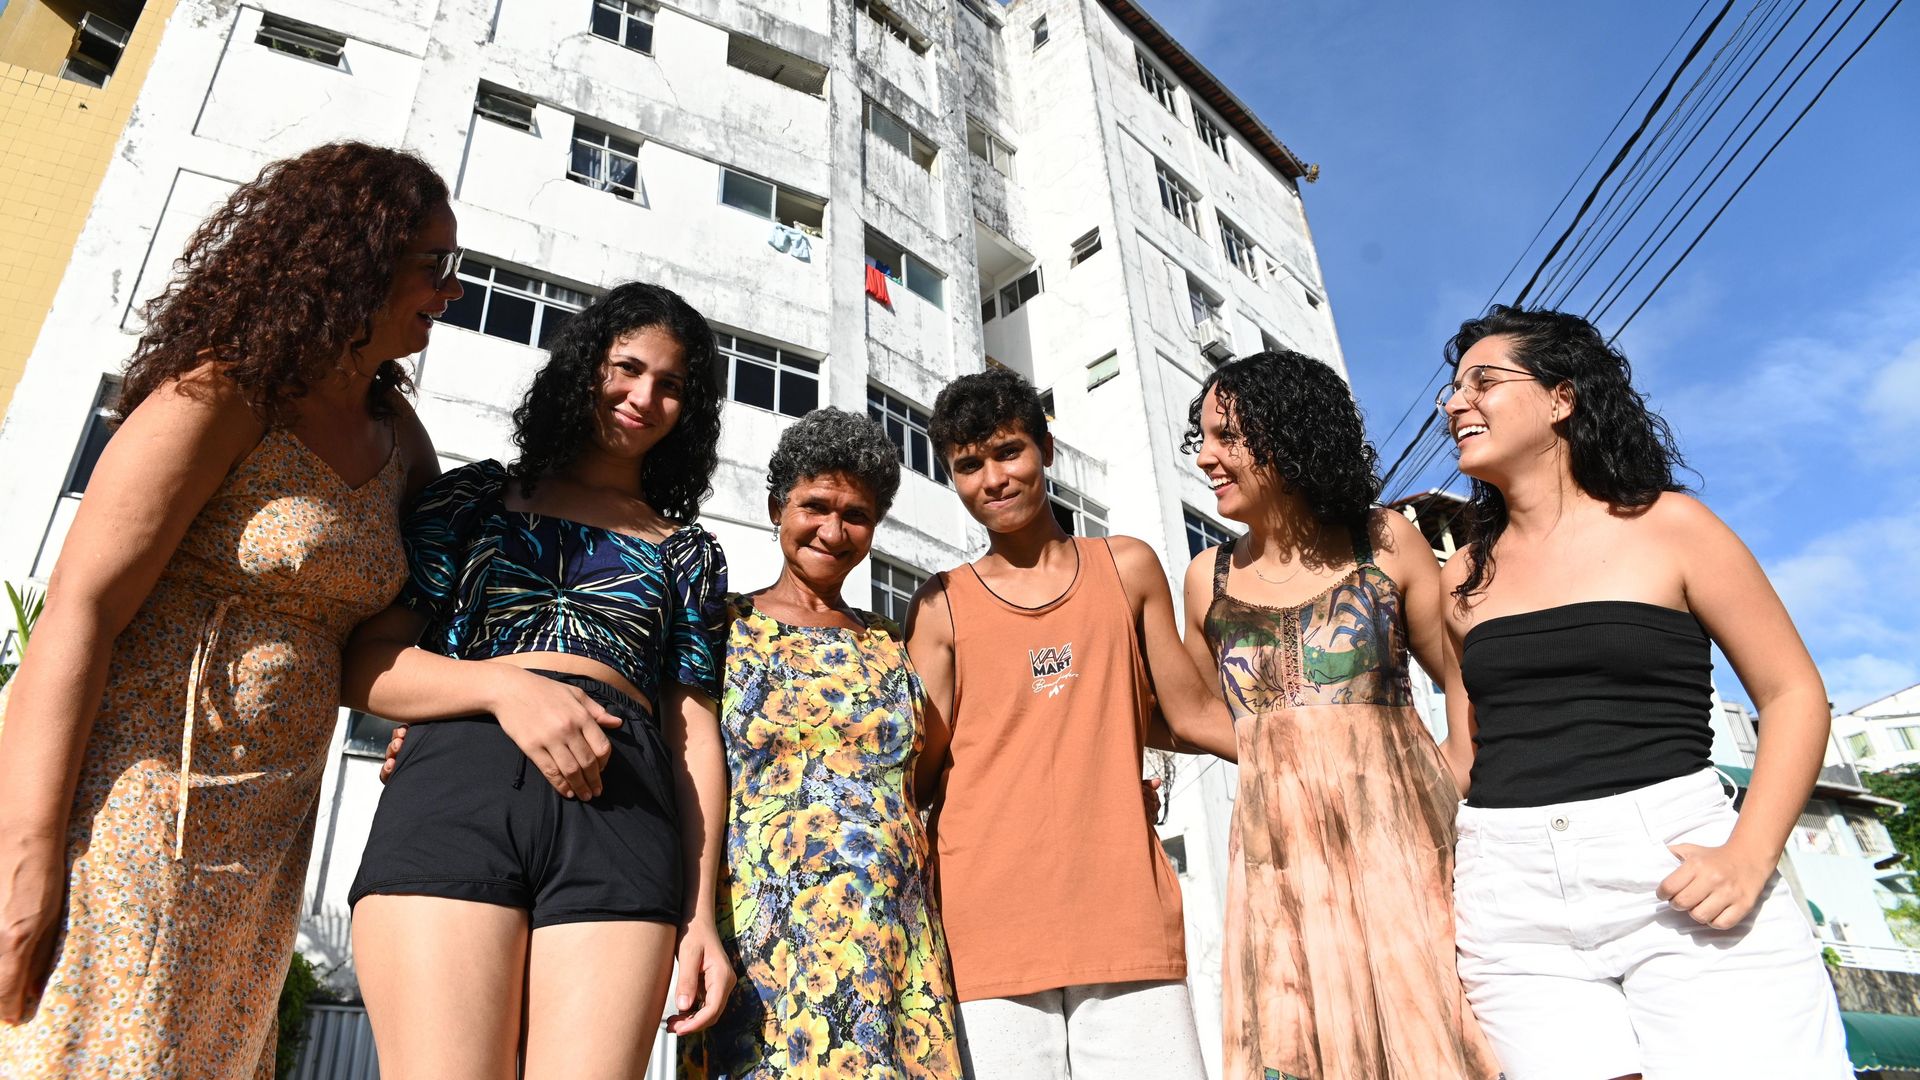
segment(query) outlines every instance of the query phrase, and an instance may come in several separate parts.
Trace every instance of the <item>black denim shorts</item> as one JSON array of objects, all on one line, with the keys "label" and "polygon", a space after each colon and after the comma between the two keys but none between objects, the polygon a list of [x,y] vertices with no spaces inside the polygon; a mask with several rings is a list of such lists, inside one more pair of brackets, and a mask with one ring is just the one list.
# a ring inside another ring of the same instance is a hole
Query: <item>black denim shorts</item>
[{"label": "black denim shorts", "polygon": [[394,770],[378,805],[349,904],[371,894],[425,895],[526,909],[533,928],[564,923],[619,920],[677,922],[681,915],[683,876],[673,777],[657,721],[650,711],[614,687],[588,677],[541,670],[541,675],[579,687],[625,724],[606,732],[613,749],[602,774],[603,794],[588,801],[563,799],[489,714],[410,725]]}]

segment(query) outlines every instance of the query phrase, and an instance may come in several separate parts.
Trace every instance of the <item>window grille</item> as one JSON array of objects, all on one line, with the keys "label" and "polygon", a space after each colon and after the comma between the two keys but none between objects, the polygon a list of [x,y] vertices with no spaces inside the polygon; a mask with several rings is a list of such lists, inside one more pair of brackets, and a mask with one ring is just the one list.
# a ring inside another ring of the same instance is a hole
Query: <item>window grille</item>
[{"label": "window grille", "polygon": [[567,178],[598,190],[609,191],[629,201],[638,199],[640,186],[639,149],[638,142],[576,122]]},{"label": "window grille", "polygon": [[794,354],[790,349],[729,332],[717,332],[716,343],[726,376],[726,394],[729,399],[748,406],[797,417],[813,411],[820,403],[820,361]]},{"label": "window grille", "polygon": [[655,10],[649,6],[632,0],[596,0],[590,19],[590,29],[592,34],[644,54],[652,54]]},{"label": "window grille", "polygon": [[882,425],[889,439],[899,448],[902,465],[943,485],[949,482],[944,464],[935,451],[929,434],[930,414],[877,386],[868,386],[867,409],[869,416]]},{"label": "window grille", "polygon": [[563,285],[539,275],[510,270],[469,254],[463,262],[458,276],[465,290],[463,297],[450,303],[440,321],[470,330],[540,348],[548,347],[568,318],[592,301],[592,294]]}]

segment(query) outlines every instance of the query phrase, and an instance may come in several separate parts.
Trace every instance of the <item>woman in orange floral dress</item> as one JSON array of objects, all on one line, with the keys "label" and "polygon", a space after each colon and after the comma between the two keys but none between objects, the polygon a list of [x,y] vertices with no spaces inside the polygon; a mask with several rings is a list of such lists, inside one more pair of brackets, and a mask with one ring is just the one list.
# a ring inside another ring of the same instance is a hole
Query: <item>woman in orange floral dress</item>
[{"label": "woman in orange floral dress", "polygon": [[47,1077],[232,1078],[272,1075],[277,997],[291,953],[322,771],[339,701],[340,645],[355,623],[386,606],[406,577],[396,518],[404,498],[438,471],[430,441],[399,394],[407,380],[397,360],[425,347],[433,318],[459,293],[455,225],[445,185],[426,163],[403,153],[348,142],[270,165],[194,234],[172,287],[150,306],[121,400],[124,422],[101,456],[52,578],[46,609],[0,718],[0,1075],[12,1080]]}]

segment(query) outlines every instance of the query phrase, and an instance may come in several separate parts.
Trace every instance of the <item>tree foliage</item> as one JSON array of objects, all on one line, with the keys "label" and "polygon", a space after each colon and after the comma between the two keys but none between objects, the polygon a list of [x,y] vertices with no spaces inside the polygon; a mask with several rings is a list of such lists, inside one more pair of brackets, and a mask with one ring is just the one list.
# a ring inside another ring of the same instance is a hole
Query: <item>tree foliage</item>
[{"label": "tree foliage", "polygon": [[1896,850],[1905,855],[1904,865],[1908,870],[1920,872],[1920,764],[1894,770],[1861,773],[1863,782],[1873,794],[1903,803],[1907,809],[1899,813],[1881,807],[1878,812],[1888,829]]}]

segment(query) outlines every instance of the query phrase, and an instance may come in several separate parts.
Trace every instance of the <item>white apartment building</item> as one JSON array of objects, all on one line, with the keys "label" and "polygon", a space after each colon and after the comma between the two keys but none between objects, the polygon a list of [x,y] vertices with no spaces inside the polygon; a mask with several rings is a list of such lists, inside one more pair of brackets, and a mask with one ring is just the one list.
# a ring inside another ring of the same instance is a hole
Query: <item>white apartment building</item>
[{"label": "white apartment building", "polygon": [[1851,754],[1863,769],[1881,771],[1904,768],[1920,763],[1920,685],[1915,685],[1836,716],[1833,720],[1835,735],[1844,740]]},{"label": "white apartment building", "polygon": [[[419,410],[447,465],[509,454],[508,418],[557,323],[614,282],[644,278],[679,290],[715,324],[728,365],[721,469],[703,520],[724,542],[737,589],[770,583],[779,561],[764,515],[764,463],[788,419],[827,403],[884,419],[909,470],[858,595],[894,616],[926,574],[978,555],[986,541],[952,494],[925,438],[928,409],[944,382],[994,361],[1025,374],[1048,395],[1059,451],[1053,472],[1057,513],[1077,534],[1134,534],[1158,549],[1176,587],[1190,553],[1229,534],[1179,442],[1188,404],[1213,362],[1269,346],[1293,347],[1345,369],[1298,184],[1314,175],[1230,92],[1129,0],[383,0],[180,0],[0,432],[0,577],[44,582],[109,429],[103,420],[139,328],[138,306],[161,290],[190,231],[234,187],[272,160],[342,137],[402,146],[424,155],[450,183],[467,257],[465,292],[414,364]],[[345,899],[376,797],[382,721],[343,713],[319,808],[303,944],[349,989]],[[1181,758],[1163,836],[1186,884],[1191,977],[1206,1047],[1217,1056],[1221,921],[1233,769]]]}]

